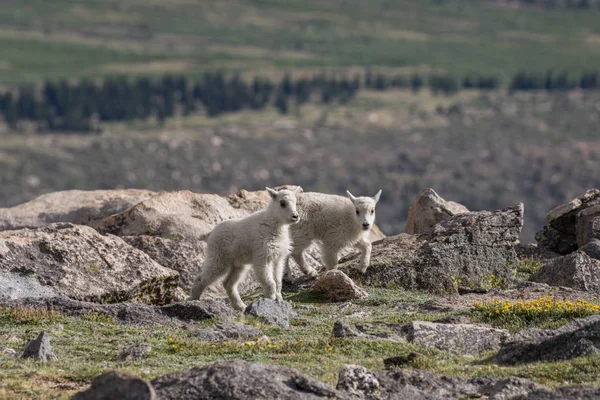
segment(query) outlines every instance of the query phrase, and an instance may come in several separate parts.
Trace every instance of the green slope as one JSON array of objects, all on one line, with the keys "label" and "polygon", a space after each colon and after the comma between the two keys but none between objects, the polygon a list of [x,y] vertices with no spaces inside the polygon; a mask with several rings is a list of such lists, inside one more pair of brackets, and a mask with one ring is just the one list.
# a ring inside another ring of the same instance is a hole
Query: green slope
[{"label": "green slope", "polygon": [[459,75],[476,72],[506,77],[518,70],[537,71],[549,69],[579,73],[600,68],[600,8],[574,9],[508,8],[481,0],[258,0],[254,1],[132,0],[5,0],[0,3],[0,82],[37,81],[49,77],[96,76],[115,73],[148,74],[179,72],[192,76],[217,68],[263,74],[316,69],[376,66],[409,71],[416,69],[436,69]]}]

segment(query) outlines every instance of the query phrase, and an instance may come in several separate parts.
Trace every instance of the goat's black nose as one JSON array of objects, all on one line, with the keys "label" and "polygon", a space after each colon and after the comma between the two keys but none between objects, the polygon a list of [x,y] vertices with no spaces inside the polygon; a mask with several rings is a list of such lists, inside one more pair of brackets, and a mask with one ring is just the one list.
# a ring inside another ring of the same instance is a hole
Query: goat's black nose
[{"label": "goat's black nose", "polygon": [[370,224],[365,222],[366,223],[364,223],[361,225],[365,228],[369,228]]},{"label": "goat's black nose", "polygon": [[298,214],[294,214],[292,217],[293,220],[297,220],[299,218]]}]

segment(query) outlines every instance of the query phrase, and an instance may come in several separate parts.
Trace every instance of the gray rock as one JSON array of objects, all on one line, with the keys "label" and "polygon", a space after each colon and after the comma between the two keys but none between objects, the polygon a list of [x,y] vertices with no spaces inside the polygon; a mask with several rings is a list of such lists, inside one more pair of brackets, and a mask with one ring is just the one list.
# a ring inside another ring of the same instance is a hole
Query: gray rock
[{"label": "gray rock", "polygon": [[400,400],[400,399],[429,400],[469,398],[484,398],[492,400],[501,400],[512,399],[516,396],[529,393],[534,390],[547,389],[543,386],[537,384],[526,379],[512,377],[501,379],[475,378],[467,380],[455,377],[441,376],[427,371],[394,369],[387,371],[373,371],[374,376],[379,382],[381,399]]},{"label": "gray rock", "polygon": [[586,208],[580,211],[577,215],[577,224],[576,228],[577,236],[577,243],[579,247],[583,246],[593,239],[600,239],[600,204]]},{"label": "gray rock", "polygon": [[236,340],[241,339],[259,338],[265,334],[258,328],[240,323],[230,322],[220,322],[213,328],[209,328],[196,330],[189,333],[189,337],[194,337],[198,339],[210,342],[223,342],[232,339]]},{"label": "gray rock", "polygon": [[43,285],[40,281],[29,276],[13,272],[0,271],[0,299],[16,299],[26,297],[52,297],[58,295],[56,291],[50,286]]},{"label": "gray rock", "polygon": [[594,315],[587,318],[575,320],[557,329],[552,330],[528,329],[517,333],[504,343],[493,360],[498,364],[509,365],[532,362],[566,360],[600,352],[600,315]]},{"label": "gray rock", "polygon": [[269,324],[279,325],[285,327],[289,326],[290,319],[295,318],[297,315],[293,308],[291,303],[287,301],[279,301],[263,298],[259,298],[248,305],[244,313],[255,317]]},{"label": "gray rock", "polygon": [[344,391],[354,395],[362,396],[370,396],[376,393],[379,389],[379,383],[373,374],[368,371],[365,367],[358,365],[344,365],[339,372],[338,377],[338,382],[336,386],[336,390]]},{"label": "gray rock", "polygon": [[[600,191],[596,189],[590,189],[583,195],[557,207],[550,211],[546,216],[547,223],[541,231],[536,233],[535,237],[539,247],[563,255],[573,252],[581,245],[585,243],[578,244],[578,225],[579,215],[582,211],[595,206],[600,205]],[[580,236],[584,235],[581,232]]]},{"label": "gray rock", "polygon": [[410,290],[426,290],[438,293],[454,292],[462,288],[470,290],[481,288],[487,290],[492,287],[505,286],[512,277],[517,264],[517,258],[514,248],[523,224],[523,206],[520,204],[503,210],[492,212],[487,211],[459,214],[437,224],[431,234],[418,236],[403,234],[386,238],[373,244],[371,264],[364,275],[347,267],[354,267],[359,261],[357,255],[343,260],[341,266],[351,278],[369,285],[385,286],[394,285]]},{"label": "gray rock", "polygon": [[229,399],[268,399],[295,400],[332,398],[347,399],[351,397],[329,386],[294,369],[282,366],[238,361],[218,363],[203,367],[195,368],[188,371],[178,372],[157,378],[150,382],[161,400],[196,400]]},{"label": "gray rock", "polygon": [[560,256],[561,255],[553,252],[539,247],[535,244],[523,244],[519,243],[515,245],[515,249],[517,256],[519,260],[531,260],[542,264],[552,259]]},{"label": "gray rock", "polygon": [[390,340],[401,342],[405,341],[424,347],[436,348],[440,350],[463,355],[475,355],[486,351],[497,350],[509,336],[508,331],[478,325],[466,324],[451,324],[416,321],[406,324],[377,323],[352,325],[338,322],[334,325],[333,337],[353,337]]},{"label": "gray rock", "polygon": [[541,283],[545,283],[552,286],[562,286],[589,292],[600,293],[600,261],[592,258],[582,251],[577,251],[568,255],[553,259],[548,262],[529,278],[530,281]]},{"label": "gray rock", "polygon": [[525,395],[521,395],[513,398],[510,400],[595,400],[600,398],[600,388],[591,386],[575,385],[577,386],[562,387],[555,390],[547,389],[540,389],[532,391]]},{"label": "gray rock", "polygon": [[598,239],[593,239],[583,246],[579,248],[579,252],[580,251],[586,254],[590,257],[597,260],[600,260],[600,240]]},{"label": "gray rock", "polygon": [[[0,307],[23,308],[52,311],[71,316],[87,316],[96,313],[101,316],[110,317],[125,325],[144,325],[148,326],[159,325],[170,325],[178,327],[184,326],[191,322],[204,320],[210,318],[229,318],[235,315],[234,311],[222,302],[211,300],[205,300],[186,302],[180,307],[175,304],[163,307],[154,306],[132,303],[100,304],[74,300],[64,297],[55,297],[53,298],[29,298],[14,300],[0,300]],[[192,303],[195,311],[191,312]]]},{"label": "gray rock", "polygon": [[145,342],[140,344],[136,344],[122,350],[117,356],[117,360],[122,361],[136,361],[146,359],[149,355],[151,350],[151,346]]},{"label": "gray rock", "polygon": [[401,331],[405,336],[408,342],[425,347],[432,347],[444,351],[455,353],[462,355],[475,355],[484,352],[499,349],[501,344],[509,337],[508,331],[501,329],[497,329],[468,324],[442,324],[427,322],[416,321],[402,326]]},{"label": "gray rock", "polygon": [[100,375],[93,380],[90,388],[73,396],[71,400],[112,400],[116,399],[123,400],[158,400],[154,389],[149,383],[142,379],[122,372],[114,371],[110,371]]},{"label": "gray rock", "polygon": [[50,337],[47,333],[42,331],[36,339],[31,341],[27,343],[21,356],[23,358],[31,358],[45,362],[50,361],[54,358],[53,350],[50,341]]},{"label": "gray rock", "polygon": [[350,324],[338,321],[334,323],[333,332],[332,331],[333,337],[343,338],[341,337],[360,338],[365,338],[369,336],[359,331],[357,328]]},{"label": "gray rock", "polygon": [[157,194],[147,190],[124,189],[122,190],[101,190],[87,191],[75,190],[61,191],[42,195],[28,202],[9,208],[0,208],[0,231],[27,228],[37,228],[54,222],[68,222],[83,225],[91,225],[103,218],[113,214],[121,212],[142,201]]},{"label": "gray rock", "polygon": [[428,234],[432,232],[436,224],[450,218],[455,215],[463,213],[468,213],[469,211],[465,206],[451,201],[447,201],[442,198],[431,188],[427,188],[422,190],[418,195],[410,207],[405,229],[405,233],[412,234]]},{"label": "gray rock", "polygon": [[346,301],[368,297],[368,293],[354,283],[348,276],[341,271],[337,270],[331,270],[321,275],[313,285],[313,290],[324,294],[329,299],[332,301]]},{"label": "gray rock", "polygon": [[32,293],[22,290],[18,292],[13,291],[12,297],[29,297],[42,295],[39,285],[52,287],[51,296],[55,293],[79,300],[111,303],[130,300],[155,304],[163,304],[171,301],[178,283],[178,274],[174,271],[158,264],[142,252],[128,245],[119,238],[103,236],[90,227],[63,223],[58,223],[31,230],[27,229],[0,232],[0,273],[9,273],[14,277],[16,273],[28,281],[33,289]]}]

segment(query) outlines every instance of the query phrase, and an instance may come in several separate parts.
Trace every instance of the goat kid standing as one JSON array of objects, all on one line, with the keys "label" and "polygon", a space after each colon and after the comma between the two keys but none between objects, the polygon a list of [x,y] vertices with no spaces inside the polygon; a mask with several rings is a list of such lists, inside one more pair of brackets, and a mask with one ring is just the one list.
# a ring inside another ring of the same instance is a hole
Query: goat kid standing
[{"label": "goat kid standing", "polygon": [[239,310],[247,308],[239,295],[238,286],[247,273],[250,264],[261,285],[266,298],[282,300],[281,288],[285,261],[291,250],[291,241],[289,231],[289,225],[297,223],[300,219],[296,208],[296,196],[301,189],[298,185],[294,190],[276,190],[266,187],[272,199],[266,209],[241,219],[224,221],[216,226],[209,235],[207,241],[207,255],[203,266],[192,287],[190,300],[199,299],[204,290],[218,280],[224,278],[223,283],[233,307]]}]

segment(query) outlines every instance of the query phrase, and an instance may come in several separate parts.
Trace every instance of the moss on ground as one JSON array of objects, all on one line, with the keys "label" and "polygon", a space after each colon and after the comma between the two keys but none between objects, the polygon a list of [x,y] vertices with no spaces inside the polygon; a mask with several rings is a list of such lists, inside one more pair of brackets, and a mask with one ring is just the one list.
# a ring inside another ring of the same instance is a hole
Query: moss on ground
[{"label": "moss on ground", "polygon": [[[94,314],[81,317],[69,317],[54,313],[25,310],[0,309],[0,345],[20,351],[28,340],[33,338],[42,330],[49,331],[55,351],[55,360],[45,364],[30,360],[23,360],[0,356],[0,398],[68,398],[74,393],[86,387],[96,375],[108,370],[117,369],[149,379],[172,372],[221,361],[237,359],[283,365],[295,368],[335,386],[339,369],[345,364],[356,363],[371,369],[384,369],[383,360],[388,357],[407,355],[413,351],[420,355],[407,364],[408,368],[426,369],[437,373],[467,377],[493,377],[522,376],[553,387],[567,383],[600,383],[596,372],[600,362],[600,355],[553,363],[537,363],[511,367],[497,366],[490,362],[491,353],[476,357],[462,357],[405,343],[365,340],[333,338],[331,334],[334,321],[341,319],[356,323],[402,323],[417,320],[433,320],[461,312],[422,312],[418,306],[434,298],[426,293],[366,287],[371,297],[352,303],[321,303],[320,297],[311,293],[291,294],[287,296],[297,307],[300,316],[293,320],[290,329],[265,325],[253,318],[240,316],[238,321],[259,327],[271,339],[270,343],[253,340],[212,343],[189,337],[189,330],[165,326],[145,327],[131,327],[119,325],[112,319]],[[143,341],[153,346],[148,359],[140,361],[128,362],[117,361],[117,355],[122,348]],[[193,328],[210,327],[218,321],[204,321]],[[543,326],[546,322],[537,318],[530,326]],[[496,321],[496,326],[502,327],[501,321]]]}]

